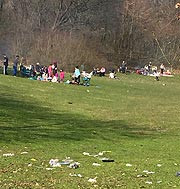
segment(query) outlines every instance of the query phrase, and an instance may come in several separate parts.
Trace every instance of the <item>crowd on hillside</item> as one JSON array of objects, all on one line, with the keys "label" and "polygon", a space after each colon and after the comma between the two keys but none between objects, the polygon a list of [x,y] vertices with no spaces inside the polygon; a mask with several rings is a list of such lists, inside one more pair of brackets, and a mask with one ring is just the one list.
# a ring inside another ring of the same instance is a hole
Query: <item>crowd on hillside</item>
[{"label": "crowd on hillside", "polygon": [[154,74],[159,75],[171,75],[171,73],[168,69],[166,70],[165,66],[162,62],[159,67],[159,71],[158,72],[158,68],[157,66],[153,66],[151,62],[149,62],[149,64],[144,66],[143,68],[139,69],[136,70],[136,73],[144,75],[150,75]]},{"label": "crowd on hillside", "polygon": [[[30,78],[30,79],[42,81],[46,81],[58,83],[62,83],[64,82],[68,84],[82,84],[89,87],[91,78],[94,72],[88,73],[84,71],[80,72],[80,70],[78,66],[75,67],[73,73],[67,81],[64,81],[65,77],[65,73],[63,69],[59,69],[58,67],[58,63],[57,61],[53,61],[49,66],[44,66],[39,64],[41,63],[36,63],[36,65],[31,65],[27,66],[26,59],[23,57],[20,59],[19,55],[16,55],[14,60],[13,63],[13,71],[12,75],[16,77],[18,72],[21,76]],[[8,57],[4,54],[3,56],[3,60],[1,61],[3,66],[3,73],[4,75],[8,75],[8,71],[9,61]]]},{"label": "crowd on hillside", "polygon": [[[97,76],[103,77],[108,74],[105,67],[97,68],[93,68],[92,72],[90,73],[85,72],[84,69],[81,73],[78,66],[75,67],[73,73],[67,81],[63,81],[65,80],[65,72],[63,69],[59,69],[58,67],[58,63],[57,61],[53,61],[49,66],[44,66],[39,64],[41,63],[36,63],[35,65],[31,65],[27,66],[26,58],[22,57],[21,56],[21,60],[19,55],[16,55],[13,62],[13,70],[12,75],[16,77],[19,72],[21,76],[30,78],[31,79],[35,80],[44,81],[64,83],[64,82],[68,84],[82,84],[86,86],[89,86],[92,75]],[[159,76],[162,75],[166,74],[167,75],[171,75],[171,72],[168,70],[166,70],[164,64],[160,64],[160,72],[158,72],[158,70],[157,66],[153,66],[150,61],[149,64],[140,69],[137,69],[135,73],[145,75],[155,76],[157,80],[159,80]],[[9,61],[8,57],[4,54],[3,56],[3,60],[1,60],[3,67],[3,74],[7,76],[8,72]],[[117,72],[119,72],[124,73],[122,74],[128,73],[127,66],[126,62],[124,60],[121,65],[117,70]],[[116,71],[112,68],[108,73],[109,78],[112,79],[119,79],[116,75]]]},{"label": "crowd on hillside", "polygon": [[[54,61],[48,66],[43,66],[39,64],[41,63],[36,63],[36,65],[31,65],[27,66],[27,63],[25,58],[23,57],[20,59],[19,55],[16,55],[14,60],[13,63],[13,76],[16,76],[18,71],[20,71],[21,75],[24,76],[32,76],[30,77],[38,76],[38,79],[41,80],[52,80],[54,76],[59,77],[61,82],[64,78],[64,73],[63,69],[58,69],[58,61]],[[102,66],[101,68],[93,68],[91,75],[97,76],[104,77],[107,72],[106,68]],[[4,53],[3,58],[3,60],[1,61],[3,65],[3,72],[6,76],[8,74],[7,72],[9,64],[9,60],[7,56]],[[125,61],[123,61],[122,66],[119,67],[117,71],[119,72],[126,73],[127,68],[126,65]],[[114,78],[115,76],[115,70],[111,68],[110,75],[108,71],[108,73],[110,78]],[[76,78],[77,72],[79,75],[79,69],[77,66],[74,71],[75,78]],[[74,78],[75,82],[79,83],[79,79],[75,79]],[[82,75],[87,75],[84,71],[83,70]],[[58,70],[59,70],[60,73],[58,73]]]}]

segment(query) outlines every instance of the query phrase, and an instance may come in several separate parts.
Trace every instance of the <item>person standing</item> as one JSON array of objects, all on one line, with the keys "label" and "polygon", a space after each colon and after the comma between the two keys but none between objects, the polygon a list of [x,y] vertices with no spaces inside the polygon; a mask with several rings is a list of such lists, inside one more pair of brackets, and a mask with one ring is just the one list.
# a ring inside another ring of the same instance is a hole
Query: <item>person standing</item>
[{"label": "person standing", "polygon": [[65,76],[65,74],[62,68],[60,71],[60,83],[63,83]]},{"label": "person standing", "polygon": [[75,68],[74,74],[75,78],[75,83],[80,84],[80,74],[81,76],[79,68],[77,65]]},{"label": "person standing", "polygon": [[126,62],[124,61],[122,62],[121,71],[123,74],[126,73],[126,68],[127,70],[126,66]]},{"label": "person standing", "polygon": [[152,71],[152,66],[151,62],[149,62],[148,69],[148,70],[149,75]]},{"label": "person standing", "polygon": [[160,66],[160,71],[161,75],[163,75],[165,68],[164,64],[162,63]]},{"label": "person standing", "polygon": [[52,70],[54,76],[58,71],[57,66],[58,62],[54,60],[52,66]]},{"label": "person standing", "polygon": [[19,55],[16,55],[13,65],[13,76],[16,76],[17,74],[17,70],[19,62]]},{"label": "person standing", "polygon": [[52,77],[53,73],[53,70],[52,65],[51,63],[48,67],[48,77]]},{"label": "person standing", "polygon": [[8,75],[7,71],[8,65],[8,61],[9,61],[7,56],[4,54],[3,57],[3,65],[4,63],[3,72],[4,75]]}]

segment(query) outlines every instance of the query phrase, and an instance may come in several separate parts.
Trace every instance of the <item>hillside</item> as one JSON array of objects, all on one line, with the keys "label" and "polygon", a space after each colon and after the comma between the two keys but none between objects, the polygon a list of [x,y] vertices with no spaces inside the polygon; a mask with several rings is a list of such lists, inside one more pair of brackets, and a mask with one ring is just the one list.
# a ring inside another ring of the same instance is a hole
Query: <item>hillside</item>
[{"label": "hillside", "polygon": [[[179,187],[179,179],[175,176],[179,169],[179,153],[178,149],[179,141],[179,105],[179,95],[180,91],[179,80],[179,75],[172,78],[162,77],[157,81],[151,77],[147,77],[134,74],[126,75],[118,74],[119,80],[112,80],[108,78],[93,77],[91,81],[91,86],[87,87],[82,86],[34,81],[24,78],[0,75],[0,155],[1,159],[0,166],[0,187],[5,189],[13,187],[18,189],[23,188],[53,188],[57,189],[62,188],[101,188],[105,189],[110,188],[162,188]],[[65,165],[58,167],[53,167],[48,164],[51,159],[59,159],[60,162],[67,157],[81,164],[77,169],[70,168]],[[104,162],[99,158],[107,158],[115,162]],[[93,181],[94,177],[97,182]]]}]

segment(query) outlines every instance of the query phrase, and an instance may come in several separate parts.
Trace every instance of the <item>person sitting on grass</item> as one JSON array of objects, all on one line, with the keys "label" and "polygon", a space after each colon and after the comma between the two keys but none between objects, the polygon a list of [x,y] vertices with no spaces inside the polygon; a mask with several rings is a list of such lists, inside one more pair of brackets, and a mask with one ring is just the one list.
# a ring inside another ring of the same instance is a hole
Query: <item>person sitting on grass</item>
[{"label": "person sitting on grass", "polygon": [[36,63],[35,70],[36,76],[40,76],[41,67],[39,63],[40,62]]},{"label": "person sitting on grass", "polygon": [[82,75],[83,83],[84,86],[89,86],[90,84],[91,77],[93,74],[93,72],[90,73],[90,74],[85,71],[83,71],[81,75]]},{"label": "person sitting on grass", "polygon": [[48,81],[47,77],[48,78],[47,76],[48,74],[44,72],[42,75],[42,81]]},{"label": "person sitting on grass", "polygon": [[115,79],[115,71],[113,69],[109,74],[109,78],[114,79]]},{"label": "person sitting on grass", "polygon": [[119,79],[118,76],[117,78],[115,74],[117,73],[113,70],[112,70],[109,75],[109,78],[114,79]]},{"label": "person sitting on grass", "polygon": [[58,80],[56,76],[54,75],[52,78],[51,82],[56,83],[58,82]]},{"label": "person sitting on grass", "polygon": [[100,77],[105,76],[106,69],[103,67],[100,69]]}]

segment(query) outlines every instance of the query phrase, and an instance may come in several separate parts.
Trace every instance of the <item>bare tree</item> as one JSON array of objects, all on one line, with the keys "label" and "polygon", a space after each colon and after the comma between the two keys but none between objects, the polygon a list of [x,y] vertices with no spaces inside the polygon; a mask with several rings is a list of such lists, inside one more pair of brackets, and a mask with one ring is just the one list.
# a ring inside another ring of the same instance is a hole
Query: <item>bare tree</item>
[{"label": "bare tree", "polygon": [[[36,54],[36,58],[42,56],[44,61],[47,56],[49,61],[59,53],[73,53],[67,49],[72,49],[70,42],[74,45],[74,50],[77,45],[84,53],[85,45],[87,45],[89,50],[98,54],[94,57],[100,56],[98,60],[103,59],[104,62],[117,65],[125,58],[131,65],[140,64],[144,64],[151,60],[157,64],[164,62],[170,65],[179,65],[179,46],[180,26],[178,18],[180,9],[175,9],[175,0],[116,0],[39,0],[0,0],[1,18],[1,22],[6,28],[2,25],[0,29],[6,33],[8,39],[12,44],[12,53],[18,52],[29,55]],[[87,57],[92,57],[86,50],[87,56],[82,55],[80,60],[90,63]],[[70,44],[63,46],[59,45],[66,37]],[[73,58],[80,62],[74,53]],[[63,47],[67,51],[62,51]],[[69,56],[64,54],[63,57]]]}]

